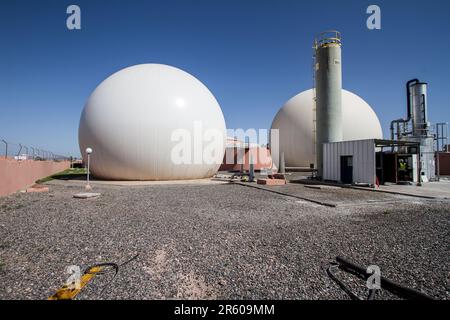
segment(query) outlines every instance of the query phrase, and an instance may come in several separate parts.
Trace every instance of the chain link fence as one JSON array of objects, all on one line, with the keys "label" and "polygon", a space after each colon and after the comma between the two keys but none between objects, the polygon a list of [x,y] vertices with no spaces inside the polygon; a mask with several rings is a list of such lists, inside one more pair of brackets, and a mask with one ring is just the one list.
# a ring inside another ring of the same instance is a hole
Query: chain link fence
[{"label": "chain link fence", "polygon": [[47,161],[63,161],[70,160],[70,157],[68,157],[56,154],[50,151],[34,147],[19,143],[14,143],[0,138],[0,158],[5,158],[17,160],[24,160]]}]

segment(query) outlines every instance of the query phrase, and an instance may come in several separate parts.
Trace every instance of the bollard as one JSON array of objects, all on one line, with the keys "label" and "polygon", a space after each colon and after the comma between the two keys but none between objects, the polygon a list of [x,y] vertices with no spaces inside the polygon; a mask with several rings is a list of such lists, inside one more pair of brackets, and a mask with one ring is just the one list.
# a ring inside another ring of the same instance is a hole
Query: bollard
[{"label": "bollard", "polygon": [[281,174],[285,174],[285,159],[284,152],[281,152],[279,166],[279,173]]}]

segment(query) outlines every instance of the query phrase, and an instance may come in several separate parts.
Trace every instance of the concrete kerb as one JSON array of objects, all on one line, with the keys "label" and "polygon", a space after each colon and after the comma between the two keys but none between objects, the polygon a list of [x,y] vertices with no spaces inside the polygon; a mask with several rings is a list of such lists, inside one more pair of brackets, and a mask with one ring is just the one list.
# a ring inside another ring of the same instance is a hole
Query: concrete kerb
[{"label": "concrete kerb", "polygon": [[307,180],[301,179],[303,180],[293,180],[288,182],[296,184],[313,185],[325,185],[338,187],[351,189],[363,191],[374,192],[384,193],[391,194],[406,196],[410,197],[427,199],[436,200],[440,198],[436,197],[403,192],[395,191],[383,190],[371,188],[367,188],[349,185],[347,185],[325,181],[317,181]]},{"label": "concrete kerb", "polygon": [[[126,180],[122,181],[104,180],[91,180],[90,183],[91,186],[110,186],[133,187],[145,186],[166,185],[198,185],[219,184],[223,184],[228,182],[216,180],[209,178],[205,179],[183,180],[152,181],[132,181]],[[74,179],[72,180],[60,180],[63,181],[73,183],[81,186],[86,185],[86,180],[78,180]],[[56,179],[51,181],[46,182],[45,184],[50,185],[55,184],[59,184]]]},{"label": "concrete kerb", "polygon": [[254,188],[273,193],[289,197],[298,199],[324,206],[329,207],[336,208],[337,204],[325,202],[320,201],[308,198],[295,195],[267,188],[261,187],[261,186],[254,183],[246,183],[235,181],[230,181],[230,183],[239,185],[247,187]]}]

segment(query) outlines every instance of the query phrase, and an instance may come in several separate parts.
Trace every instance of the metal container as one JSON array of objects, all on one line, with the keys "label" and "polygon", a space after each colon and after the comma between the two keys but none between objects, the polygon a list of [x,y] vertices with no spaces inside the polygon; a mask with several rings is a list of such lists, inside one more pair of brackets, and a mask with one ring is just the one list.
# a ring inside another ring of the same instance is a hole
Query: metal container
[{"label": "metal container", "polygon": [[[367,140],[345,141],[344,142],[326,143],[323,146],[324,164],[323,179],[326,180],[347,183],[361,183],[371,185],[376,185],[376,160],[375,139],[369,139]],[[351,181],[345,181],[343,174],[345,171],[343,167],[344,165],[351,169]]]}]

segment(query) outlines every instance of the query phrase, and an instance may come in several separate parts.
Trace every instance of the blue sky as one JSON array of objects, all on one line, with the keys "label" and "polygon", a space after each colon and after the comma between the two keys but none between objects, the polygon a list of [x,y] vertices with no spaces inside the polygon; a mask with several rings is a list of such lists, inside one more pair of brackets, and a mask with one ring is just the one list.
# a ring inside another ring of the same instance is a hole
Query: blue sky
[{"label": "blue sky", "polygon": [[[344,0],[340,1],[258,0],[186,0],[136,1],[64,0],[41,1],[1,0],[0,6],[0,138],[48,149],[60,154],[79,155],[77,135],[80,114],[89,95],[101,81],[111,74],[127,66],[142,63],[164,63],[178,67],[191,73],[207,85],[220,103],[229,128],[269,128],[273,118],[280,107],[294,95],[312,86],[311,66],[312,42],[315,34],[326,29],[337,29],[343,33],[343,82],[345,88],[358,94],[372,106],[378,115],[387,136],[390,120],[405,116],[405,82],[415,77],[429,83],[429,117],[432,122],[450,121],[450,65],[449,60],[450,2],[446,0],[414,1],[389,0],[385,1]],[[66,27],[66,8],[71,4],[80,5],[82,13],[82,31],[69,31]],[[380,5],[382,13],[382,29],[371,31],[366,28],[366,8],[371,4]]]}]

